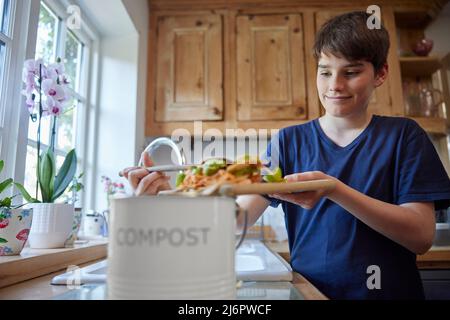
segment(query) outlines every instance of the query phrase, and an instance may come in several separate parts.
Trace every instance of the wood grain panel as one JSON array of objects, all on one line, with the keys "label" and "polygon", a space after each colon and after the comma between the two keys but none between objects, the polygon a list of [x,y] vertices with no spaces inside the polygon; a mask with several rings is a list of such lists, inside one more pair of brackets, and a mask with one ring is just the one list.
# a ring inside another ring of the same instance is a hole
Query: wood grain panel
[{"label": "wood grain panel", "polygon": [[[206,40],[205,30],[194,30],[188,31],[184,30],[180,31],[175,30],[174,48],[175,63],[174,78],[175,82],[174,87],[174,105],[186,105],[192,103],[201,105],[205,103],[205,94],[206,92],[204,84],[207,77],[205,66]],[[189,63],[186,63],[186,58],[189,58]]]},{"label": "wood grain panel", "polygon": [[237,71],[238,120],[242,121],[278,119],[305,119],[307,115],[306,108],[306,91],[304,51],[302,18],[300,14],[271,14],[266,15],[243,15],[237,17]]},{"label": "wood grain panel", "polygon": [[156,120],[161,122],[174,121],[205,120],[223,120],[223,65],[222,56],[223,52],[222,33],[222,15],[194,15],[192,16],[162,16],[158,17],[157,49],[156,66],[157,70],[156,87]]}]

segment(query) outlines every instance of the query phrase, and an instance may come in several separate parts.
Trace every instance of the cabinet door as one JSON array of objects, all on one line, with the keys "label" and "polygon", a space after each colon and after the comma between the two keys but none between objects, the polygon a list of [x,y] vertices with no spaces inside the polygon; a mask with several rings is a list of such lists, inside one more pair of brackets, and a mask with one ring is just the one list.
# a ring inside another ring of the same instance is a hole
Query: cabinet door
[{"label": "cabinet door", "polygon": [[280,14],[278,15],[243,15],[237,17],[237,93],[238,121],[256,120],[307,119],[306,105],[305,70],[302,18],[301,14]]},{"label": "cabinet door", "polygon": [[186,16],[158,17],[156,66],[157,70],[156,87],[156,121],[162,121],[222,120],[223,116],[223,88],[222,34],[222,17],[218,15],[202,15],[198,16]]},{"label": "cabinet door", "polygon": [[[381,115],[391,115],[392,113],[391,99],[390,98],[389,83],[388,78],[381,86],[375,89],[369,102],[368,110],[373,113]],[[358,9],[359,8],[343,10],[338,9],[331,11],[321,11],[316,13],[316,30],[318,31],[323,24],[328,20],[335,16]],[[366,9],[360,9],[365,10]]]}]

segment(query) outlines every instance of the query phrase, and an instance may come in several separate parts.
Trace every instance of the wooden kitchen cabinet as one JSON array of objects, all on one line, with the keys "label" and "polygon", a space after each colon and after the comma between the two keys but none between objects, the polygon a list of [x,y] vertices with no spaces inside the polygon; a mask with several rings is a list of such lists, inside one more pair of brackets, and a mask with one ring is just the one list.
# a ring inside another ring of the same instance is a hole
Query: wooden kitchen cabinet
[{"label": "wooden kitchen cabinet", "polygon": [[163,122],[172,121],[223,120],[223,62],[222,58],[223,46],[222,34],[223,30],[222,16],[218,14],[209,14],[207,15],[168,16],[159,16],[157,20],[156,75],[156,107],[155,120]]},{"label": "wooden kitchen cabinet", "polygon": [[236,55],[237,63],[236,73],[237,81],[237,95],[238,121],[260,120],[307,119],[305,64],[305,58],[303,36],[302,14],[273,14],[257,15],[249,14],[236,17],[236,25],[237,51]]}]

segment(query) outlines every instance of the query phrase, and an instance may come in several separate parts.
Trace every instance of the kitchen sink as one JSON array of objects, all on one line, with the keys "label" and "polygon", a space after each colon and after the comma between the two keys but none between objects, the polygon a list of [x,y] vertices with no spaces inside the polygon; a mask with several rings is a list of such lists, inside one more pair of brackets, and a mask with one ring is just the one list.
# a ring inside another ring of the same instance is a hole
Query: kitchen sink
[{"label": "kitchen sink", "polygon": [[[270,250],[259,240],[245,240],[236,252],[235,261],[236,276],[237,280],[248,281],[292,281],[292,270],[287,262],[278,255]],[[99,283],[105,283],[107,271],[107,259],[83,268],[71,268],[65,273],[57,276],[52,279],[51,284],[56,285],[61,285]]]}]

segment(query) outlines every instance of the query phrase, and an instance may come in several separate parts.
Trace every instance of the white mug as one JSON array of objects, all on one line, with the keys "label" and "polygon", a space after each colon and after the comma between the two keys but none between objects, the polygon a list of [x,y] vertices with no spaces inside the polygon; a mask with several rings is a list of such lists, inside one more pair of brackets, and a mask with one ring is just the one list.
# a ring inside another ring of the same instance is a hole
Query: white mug
[{"label": "white mug", "polygon": [[89,213],[84,216],[83,220],[83,232],[85,236],[99,236],[103,235],[102,229],[105,222],[104,217],[95,211],[94,213]]},{"label": "white mug", "polygon": [[202,197],[164,196],[145,196],[113,199],[111,205],[108,253],[108,272],[107,276],[108,294],[109,299],[236,299],[235,249],[236,209],[235,199],[228,197]]}]

